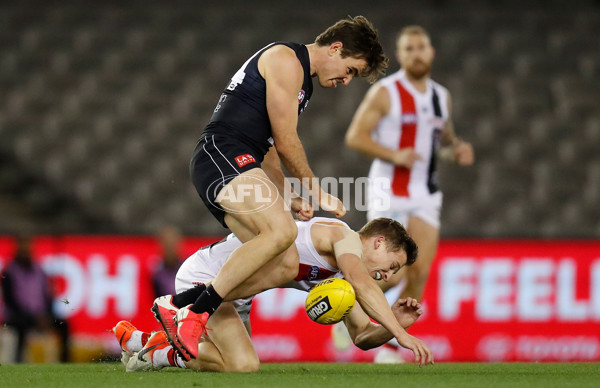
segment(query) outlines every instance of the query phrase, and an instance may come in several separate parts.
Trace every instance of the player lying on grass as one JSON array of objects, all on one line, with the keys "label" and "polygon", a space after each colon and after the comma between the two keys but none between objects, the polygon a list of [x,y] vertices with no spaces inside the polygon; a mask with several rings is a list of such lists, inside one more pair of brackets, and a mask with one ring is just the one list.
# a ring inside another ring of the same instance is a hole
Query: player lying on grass
[{"label": "player lying on grass", "polygon": [[[433,362],[432,353],[423,342],[407,333],[401,320],[406,308],[420,311],[420,305],[412,299],[402,300],[392,312],[375,280],[386,280],[405,265],[414,263],[417,256],[417,247],[399,223],[387,218],[372,220],[357,233],[339,220],[324,218],[315,218],[305,222],[298,222],[298,235],[296,242],[300,258],[300,268],[296,280],[284,286],[307,290],[322,279],[330,277],[343,277],[353,285],[357,296],[357,304],[345,321],[354,343],[363,350],[379,346],[394,337],[415,353],[415,361],[422,365]],[[201,370],[246,370],[247,360],[257,360],[250,365],[258,365],[258,361],[243,321],[248,322],[251,298],[236,300],[223,306],[209,321],[210,338],[205,338],[196,349],[182,346],[178,339],[177,324],[173,317],[180,308],[192,303],[205,286],[214,276],[232,251],[242,244],[231,234],[226,239],[198,251],[186,260],[178,272],[176,282],[177,295],[157,298],[152,309],[168,334],[155,335],[160,339],[168,339],[170,343],[185,360],[196,358],[193,368]],[[270,276],[267,271],[255,275],[235,290],[233,294],[240,298],[263,291],[261,280]],[[117,328],[117,336],[124,350],[132,353],[141,348],[141,334],[131,335],[133,345],[129,344],[128,334],[132,329]],[[131,370],[137,370],[140,363],[154,363],[151,354],[157,341],[150,341],[147,345],[127,367]],[[371,322],[370,317],[382,325]],[[186,318],[176,314],[179,320]]]}]

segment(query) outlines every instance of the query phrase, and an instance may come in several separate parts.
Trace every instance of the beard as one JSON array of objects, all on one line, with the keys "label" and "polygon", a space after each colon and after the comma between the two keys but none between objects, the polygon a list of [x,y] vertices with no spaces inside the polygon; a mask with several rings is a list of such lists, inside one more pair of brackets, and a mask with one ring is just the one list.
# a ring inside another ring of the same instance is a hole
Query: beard
[{"label": "beard", "polygon": [[416,60],[409,66],[405,68],[406,73],[412,78],[419,80],[429,75],[431,71],[431,63],[426,63],[420,60]]}]

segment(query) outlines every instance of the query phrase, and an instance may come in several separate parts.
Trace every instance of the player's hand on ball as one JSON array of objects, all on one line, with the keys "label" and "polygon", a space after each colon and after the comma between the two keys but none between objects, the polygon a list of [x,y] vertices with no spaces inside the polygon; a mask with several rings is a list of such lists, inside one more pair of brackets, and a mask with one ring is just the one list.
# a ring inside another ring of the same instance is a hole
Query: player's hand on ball
[{"label": "player's hand on ball", "polygon": [[405,299],[399,299],[392,305],[392,310],[399,324],[405,329],[409,328],[424,312],[421,304],[414,298],[409,297]]},{"label": "player's hand on ball", "polygon": [[399,337],[397,339],[400,345],[406,348],[411,350],[414,354],[415,358],[414,359],[415,363],[418,363],[421,368],[423,365],[432,364],[434,363],[433,354],[430,349],[426,346],[424,342],[417,338],[405,332]]}]

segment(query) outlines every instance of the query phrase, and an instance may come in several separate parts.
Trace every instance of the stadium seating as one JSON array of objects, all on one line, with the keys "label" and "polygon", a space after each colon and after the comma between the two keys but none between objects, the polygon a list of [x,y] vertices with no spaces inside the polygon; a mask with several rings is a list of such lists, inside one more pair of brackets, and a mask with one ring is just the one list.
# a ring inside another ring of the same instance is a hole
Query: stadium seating
[{"label": "stadium seating", "polygon": [[[560,1],[526,2],[511,0],[475,3],[458,0],[420,2],[409,7],[390,0],[365,7],[364,2],[348,1],[343,11],[325,2],[311,2],[309,9],[287,0],[276,5],[262,1],[245,12],[232,12],[227,4],[109,2],[101,4],[89,1],[50,4],[37,0],[0,5],[0,212],[9,219],[0,226],[0,233],[11,233],[16,225],[37,225],[42,231],[152,233],[163,223],[175,223],[189,234],[221,234],[225,232],[205,209],[188,179],[189,157],[224,85],[249,55],[272,40],[294,40],[308,43],[326,26],[347,14],[365,13],[379,28],[388,53],[393,58],[394,36],[402,25],[419,22],[430,31],[436,51],[433,78],[448,87],[453,96],[455,128],[459,135],[472,142],[476,151],[476,165],[468,169],[442,166],[442,184],[445,194],[442,235],[446,237],[598,237],[600,233],[600,166],[596,147],[600,141],[600,47],[597,37],[600,32],[600,9],[594,1],[573,0],[567,9]],[[367,175],[370,160],[344,147],[343,135],[369,84],[359,80],[341,91],[316,88],[310,107],[300,120],[300,135],[317,176],[358,177]],[[345,220],[357,229],[365,221],[365,213],[352,209]]]}]

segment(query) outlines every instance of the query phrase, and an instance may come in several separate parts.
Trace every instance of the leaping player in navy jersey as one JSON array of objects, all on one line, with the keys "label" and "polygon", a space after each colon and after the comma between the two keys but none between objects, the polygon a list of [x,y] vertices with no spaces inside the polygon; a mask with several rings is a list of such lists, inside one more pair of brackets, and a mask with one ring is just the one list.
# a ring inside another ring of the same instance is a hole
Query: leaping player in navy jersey
[{"label": "leaping player in navy jersey", "polygon": [[[233,252],[207,289],[188,307],[179,310],[178,321],[177,343],[189,350],[192,357],[196,355],[198,341],[210,316],[230,293],[257,272],[271,272],[269,287],[275,287],[294,279],[298,270],[298,253],[294,245],[297,229],[289,207],[302,221],[311,218],[314,211],[305,199],[286,192],[281,164],[295,177],[306,183],[306,188],[320,208],[340,217],[346,213],[341,200],[321,190],[309,165],[297,132],[298,115],[305,109],[313,90],[312,79],[316,78],[320,86],[333,89],[339,84],[348,85],[354,77],[364,76],[374,81],[387,67],[387,59],[378,40],[378,33],[366,18],[358,16],[340,20],[317,37],[314,43],[306,45],[287,42],[275,42],[260,50],[244,63],[227,84],[194,151],[190,166],[192,181],[198,193],[208,208],[221,224],[231,230],[243,244]],[[413,348],[417,346],[406,336],[406,346]],[[285,197],[291,198],[288,209],[283,201]],[[401,331],[394,333],[401,338]]]}]

